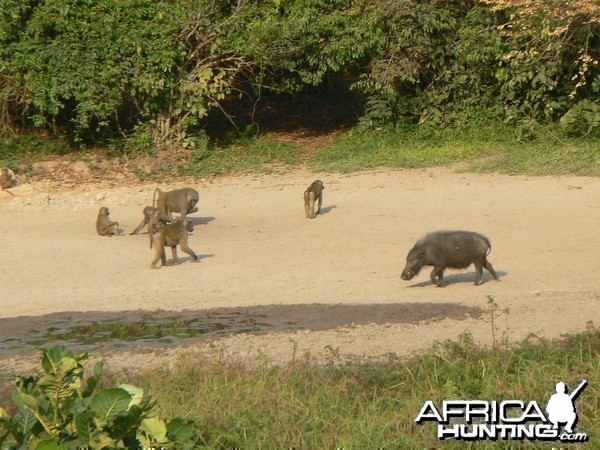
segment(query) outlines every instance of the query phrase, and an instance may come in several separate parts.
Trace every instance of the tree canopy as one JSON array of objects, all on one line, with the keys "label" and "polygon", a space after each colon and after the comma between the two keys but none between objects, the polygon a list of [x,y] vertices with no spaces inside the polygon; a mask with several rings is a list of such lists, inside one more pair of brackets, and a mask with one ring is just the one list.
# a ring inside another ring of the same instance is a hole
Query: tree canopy
[{"label": "tree canopy", "polygon": [[360,101],[361,120],[369,126],[408,121],[454,126],[489,119],[527,123],[531,121],[560,121],[571,134],[586,134],[600,130],[600,4],[594,0],[469,0],[465,1],[407,0],[43,0],[0,0],[0,128],[27,127],[47,129],[93,140],[109,135],[127,135],[138,127],[149,129],[156,144],[181,142],[198,130],[209,112],[237,101],[256,101],[265,92],[297,94],[312,86],[325,86],[331,78],[353,90]]}]

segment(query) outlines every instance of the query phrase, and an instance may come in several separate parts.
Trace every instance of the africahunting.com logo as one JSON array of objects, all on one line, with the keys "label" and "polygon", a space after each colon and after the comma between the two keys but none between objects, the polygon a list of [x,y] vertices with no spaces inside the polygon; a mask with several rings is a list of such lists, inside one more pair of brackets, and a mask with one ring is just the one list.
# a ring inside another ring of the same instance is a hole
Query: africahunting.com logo
[{"label": "africahunting.com logo", "polygon": [[544,412],[536,401],[524,402],[520,400],[509,400],[500,402],[477,400],[456,400],[444,401],[439,409],[432,401],[426,401],[416,419],[417,424],[432,421],[438,424],[437,435],[440,440],[449,439],[474,441],[479,440],[558,440],[565,442],[584,442],[588,440],[587,433],[576,433],[574,429],[578,419],[575,404],[575,400],[587,385],[587,381],[583,380],[571,394],[567,393],[566,385],[562,382],[556,383],[556,392],[549,399]]}]

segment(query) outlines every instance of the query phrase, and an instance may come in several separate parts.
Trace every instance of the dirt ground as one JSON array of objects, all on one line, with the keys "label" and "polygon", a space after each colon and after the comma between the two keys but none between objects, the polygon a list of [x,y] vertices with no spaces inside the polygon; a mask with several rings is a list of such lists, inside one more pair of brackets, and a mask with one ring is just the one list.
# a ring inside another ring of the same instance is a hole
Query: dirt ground
[{"label": "dirt ground", "polygon": [[[123,317],[160,310],[180,317],[210,315],[213,309],[241,308],[258,314],[271,325],[259,333],[244,333],[215,338],[195,338],[181,346],[135,345],[120,351],[98,350],[94,354],[108,357],[108,367],[135,369],[175,363],[182,354],[188,361],[232,357],[251,361],[265,357],[277,364],[301,357],[317,362],[332,358],[379,358],[389,354],[407,356],[466,331],[483,344],[504,337],[514,342],[534,333],[551,338],[585,329],[588,322],[600,325],[600,179],[580,177],[535,177],[465,174],[442,168],[420,170],[383,170],[351,174],[316,174],[301,170],[278,175],[249,175],[187,181],[160,187],[169,189],[188,185],[200,190],[199,212],[193,215],[197,225],[189,244],[200,256],[199,263],[180,253],[183,264],[150,270],[152,255],[146,234],[102,238],[95,233],[95,219],[100,206],[109,206],[112,218],[130,233],[142,218],[141,209],[152,202],[153,183],[105,187],[98,183],[61,187],[41,182],[26,183],[13,188],[14,197],[0,191],[0,244],[3,262],[0,271],[0,371],[27,371],[38,359],[32,349],[1,347],[17,335],[41,330],[58,317],[68,317],[74,322],[106,316]],[[463,229],[481,232],[492,240],[490,259],[502,281],[496,282],[485,272],[483,285],[474,287],[474,267],[461,271],[447,270],[445,288],[433,287],[427,267],[409,283],[400,279],[408,249],[425,233],[440,229]],[[302,192],[315,177],[325,181],[323,213],[312,221],[304,217]],[[492,296],[498,306],[493,327],[487,297]]]}]

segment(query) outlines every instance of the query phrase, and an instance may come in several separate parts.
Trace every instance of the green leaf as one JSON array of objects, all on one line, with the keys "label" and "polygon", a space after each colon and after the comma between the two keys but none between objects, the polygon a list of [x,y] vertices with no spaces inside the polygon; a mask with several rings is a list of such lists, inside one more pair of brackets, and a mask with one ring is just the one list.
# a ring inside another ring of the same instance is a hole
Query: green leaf
[{"label": "green leaf", "polygon": [[75,413],[73,416],[73,420],[78,437],[85,443],[87,443],[91,441],[96,430],[92,419],[88,413],[84,412],[85,413]]},{"label": "green leaf", "polygon": [[58,367],[62,359],[66,357],[73,357],[73,352],[61,345],[57,345],[43,350],[42,363],[43,370],[47,373],[55,373],[58,371]]},{"label": "green leaf", "polygon": [[167,437],[167,428],[164,421],[158,418],[145,418],[138,429],[137,436],[141,443],[149,438],[151,444],[164,444],[169,442],[169,439]]},{"label": "green leaf", "polygon": [[38,445],[34,448],[37,450],[69,450],[69,448],[65,445],[61,445],[59,439],[56,437],[51,439],[39,442]]},{"label": "green leaf", "polygon": [[11,418],[11,417],[4,408],[0,407],[0,421],[5,420],[10,420]]},{"label": "green leaf", "polygon": [[119,388],[123,389],[131,395],[132,399],[130,403],[129,407],[140,404],[143,398],[144,390],[133,385],[127,384],[120,384]]},{"label": "green leaf", "polygon": [[88,397],[92,395],[102,375],[103,371],[104,364],[104,360],[97,362],[94,368],[94,375],[89,377],[87,380],[87,384],[85,389],[83,393],[83,397]]},{"label": "green leaf", "polygon": [[102,421],[109,420],[113,418],[117,415],[126,411],[129,409],[129,405],[132,399],[131,395],[126,390],[119,388],[113,388],[111,389],[105,389],[95,395],[90,404],[90,410],[94,416]]},{"label": "green leaf", "polygon": [[194,434],[194,429],[189,421],[181,418],[175,418],[168,422],[167,427],[167,435],[171,441],[178,441],[180,442],[189,440],[193,438]]},{"label": "green leaf", "polygon": [[33,409],[37,409],[38,403],[37,399],[35,396],[25,393],[22,392],[17,394],[20,398],[25,406],[26,406]]},{"label": "green leaf", "polygon": [[31,431],[34,426],[39,423],[39,422],[33,413],[29,409],[25,409],[25,410],[18,414],[12,420],[17,423],[21,432],[21,433],[25,434]]}]

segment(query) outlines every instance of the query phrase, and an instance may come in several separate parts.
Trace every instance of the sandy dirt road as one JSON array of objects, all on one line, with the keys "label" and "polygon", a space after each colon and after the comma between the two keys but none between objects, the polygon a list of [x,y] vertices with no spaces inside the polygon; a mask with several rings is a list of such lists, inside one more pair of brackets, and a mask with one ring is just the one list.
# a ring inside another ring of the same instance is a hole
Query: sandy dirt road
[{"label": "sandy dirt road", "polygon": [[[88,184],[65,190],[45,184],[26,184],[14,187],[15,198],[0,191],[0,246],[3,261],[0,270],[0,319],[20,318],[20,327],[30,319],[39,328],[49,314],[75,312],[94,314],[160,310],[200,312],[209,308],[302,305],[308,307],[289,310],[297,316],[313,313],[310,304],[372,305],[373,312],[380,305],[433,305],[480,310],[481,314],[463,313],[410,322],[379,316],[371,322],[349,316],[334,326],[255,335],[241,334],[210,342],[200,340],[183,348],[170,347],[152,352],[127,351],[110,354],[114,366],[143,366],[147,363],[172,363],[182,352],[200,359],[211,353],[253,359],[260,353],[279,363],[301,354],[319,361],[333,350],[343,358],[372,358],[391,353],[405,356],[428,347],[433,341],[454,338],[468,330],[477,340],[489,344],[493,338],[487,296],[492,295],[497,304],[496,336],[503,334],[513,342],[534,332],[547,337],[583,330],[589,321],[600,326],[600,179],[580,177],[533,177],[465,174],[435,168],[410,171],[376,171],[353,174],[317,174],[301,171],[278,175],[248,175],[207,180],[192,180],[163,187],[195,186],[200,192],[199,212],[193,215],[197,225],[189,245],[201,256],[198,263],[181,253],[182,265],[150,270],[152,255],[146,234],[109,238],[96,236],[94,225],[99,206],[107,206],[128,233],[139,223],[143,206],[150,204],[155,184],[139,184],[110,188]],[[424,233],[440,229],[463,229],[481,232],[493,241],[489,259],[502,279],[498,283],[486,272],[483,286],[473,287],[474,269],[446,272],[446,288],[432,287],[427,267],[409,283],[400,279],[408,250]],[[325,181],[323,213],[314,220],[305,219],[302,200],[303,189],[316,177]],[[0,370],[19,370],[20,358],[14,351],[0,354]],[[2,320],[4,332],[10,334],[10,320]]]}]

